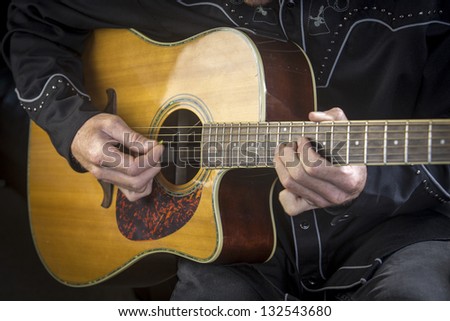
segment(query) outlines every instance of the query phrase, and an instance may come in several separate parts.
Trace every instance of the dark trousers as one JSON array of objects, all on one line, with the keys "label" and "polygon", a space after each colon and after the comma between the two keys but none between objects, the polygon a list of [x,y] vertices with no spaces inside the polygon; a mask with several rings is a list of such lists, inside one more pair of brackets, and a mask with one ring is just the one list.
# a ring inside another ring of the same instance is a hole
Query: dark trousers
[{"label": "dark trousers", "polygon": [[[372,278],[358,288],[339,293],[327,294],[323,292],[323,299],[378,300],[450,300],[450,241],[428,241],[413,244],[401,249],[387,257],[374,274]],[[224,266],[208,264],[207,265],[184,260],[179,261],[178,276],[179,280],[172,295],[172,300],[282,300],[299,298],[309,299],[296,283],[298,281],[287,276],[286,269],[289,269],[284,255],[278,251],[277,255],[271,260],[269,264]]]}]

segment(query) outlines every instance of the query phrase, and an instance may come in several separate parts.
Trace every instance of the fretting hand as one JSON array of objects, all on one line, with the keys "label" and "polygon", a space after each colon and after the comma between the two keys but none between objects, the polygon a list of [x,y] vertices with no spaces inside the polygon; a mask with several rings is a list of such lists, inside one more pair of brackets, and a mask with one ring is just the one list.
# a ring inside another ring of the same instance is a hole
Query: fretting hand
[{"label": "fretting hand", "polygon": [[[285,211],[289,215],[294,216],[311,209],[342,205],[358,197],[364,188],[366,180],[367,172],[366,166],[334,166],[315,152],[307,138],[301,137],[294,143],[279,146],[277,154],[275,157],[275,167],[280,180],[285,189],[279,195],[279,199]],[[334,108],[324,112],[311,112],[309,115],[310,120],[315,122],[343,120],[347,120],[343,111],[339,108]]]}]

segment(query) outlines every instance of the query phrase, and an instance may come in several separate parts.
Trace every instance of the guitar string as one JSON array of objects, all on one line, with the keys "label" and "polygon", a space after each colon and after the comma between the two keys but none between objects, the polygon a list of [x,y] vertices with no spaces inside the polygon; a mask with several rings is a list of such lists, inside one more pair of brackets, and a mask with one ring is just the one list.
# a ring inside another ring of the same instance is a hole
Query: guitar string
[{"label": "guitar string", "polygon": [[[175,131],[171,133],[167,132],[161,131],[157,133],[152,132],[136,131],[145,135],[155,134],[164,135],[175,135],[179,134],[190,135],[199,135],[201,134],[215,136],[231,135],[235,136],[242,135],[240,136],[253,135],[286,135],[293,134],[291,135],[314,134],[324,134],[332,132],[335,135],[339,134],[344,135],[348,133],[353,134],[379,134],[381,135],[385,133],[390,134],[394,134],[405,135],[405,133],[412,134],[427,134],[431,132],[427,130],[411,130],[406,131],[402,130],[376,130],[378,131],[370,130],[360,130],[340,131],[336,131],[335,128],[320,128],[323,130],[306,131],[308,130],[290,131],[269,131],[265,132],[259,131],[254,132],[252,131],[247,131],[243,128],[230,131],[213,132],[201,131],[202,130],[189,132],[188,133],[181,131]],[[435,129],[431,133],[443,133],[450,134],[450,129]]]},{"label": "guitar string", "polygon": [[[341,127],[347,130],[342,132],[333,131],[333,142],[359,142],[371,142],[375,141],[380,142],[380,146],[368,147],[363,144],[347,147],[352,149],[353,154],[350,158],[364,157],[368,158],[372,157],[382,157],[390,161],[398,157],[403,160],[406,152],[398,153],[392,153],[391,150],[399,150],[406,146],[402,142],[408,140],[408,158],[413,159],[418,155],[428,160],[428,156],[421,152],[415,153],[409,149],[427,148],[428,152],[430,138],[415,137],[410,135],[417,134],[430,133],[429,128],[429,122],[418,124],[411,124],[407,131],[389,129],[385,130],[386,126],[406,126],[390,123],[381,122],[376,124],[359,123],[356,125],[350,122],[343,123],[325,124],[313,123],[303,123],[305,128],[322,129]],[[328,134],[319,131],[305,132],[291,132],[281,131],[262,133],[258,132],[254,133],[249,130],[253,128],[258,129],[269,130],[274,128],[299,127],[299,125],[285,124],[272,124],[265,126],[249,124],[237,123],[237,129],[242,133],[232,133],[233,128],[226,125],[219,125],[214,127],[186,126],[160,127],[157,129],[173,129],[175,130],[186,129],[193,131],[204,128],[216,130],[216,133],[203,133],[209,138],[210,142],[215,140],[212,138],[224,138],[218,143],[231,144],[239,143],[240,144],[250,143],[267,144],[280,142],[280,137],[275,141],[267,141],[244,140],[240,139],[236,142],[231,139],[235,136],[253,137],[257,140],[262,136],[278,135],[282,138],[282,135],[292,137],[292,135],[319,137]],[[437,126],[447,125],[447,123],[441,124],[441,122],[432,122],[433,128],[431,140],[432,144],[431,148],[434,159],[447,155],[446,151],[442,152],[442,147],[448,147],[440,142],[444,139],[447,139],[450,131],[446,129],[441,129]],[[202,142],[195,140],[193,141],[163,141],[163,144],[171,146],[179,144],[183,146],[181,150],[176,150],[172,151],[181,157],[180,153],[190,154],[201,151],[195,150],[186,150],[186,145],[194,144],[197,146]],[[186,135],[195,137],[202,136],[202,133],[184,133],[177,132],[156,135],[159,140],[167,137],[172,138]],[[245,157],[248,161],[249,157],[244,155],[228,156],[212,156],[225,161],[243,160],[239,158]],[[382,134],[384,138],[376,137],[360,137],[347,139],[348,135],[354,136],[357,134],[369,135],[374,134]],[[194,158],[185,158],[184,161],[194,161],[198,162],[198,158],[194,153]],[[385,133],[390,136],[394,133],[400,133],[401,137],[384,137]],[[410,141],[417,141],[426,142],[426,144],[417,144],[411,145]],[[355,125],[365,129],[360,131],[353,130]],[[271,156],[257,155],[257,159],[266,158],[270,158]],[[362,155],[355,155],[355,149],[363,151]],[[373,131],[374,127],[382,127],[383,130]],[[316,151],[319,152],[327,149],[315,147]],[[380,148],[384,149],[382,153],[376,153]],[[260,147],[249,146],[259,151]],[[147,129],[152,127],[134,127]],[[446,135],[437,137],[437,133]],[[339,135],[346,136],[340,140]],[[408,132],[408,138],[403,137]],[[228,133],[226,129],[232,129]],[[351,130],[348,134],[349,125]],[[388,143],[394,142],[393,146]],[[224,131],[221,133],[217,132],[220,130]],[[385,140],[387,143],[385,147]]]},{"label": "guitar string", "polygon": [[[199,162],[205,158],[218,159],[225,161],[233,161],[235,160],[240,161],[244,159],[248,161],[250,159],[269,160],[273,159],[274,154],[260,154],[256,152],[250,156],[244,153],[237,154],[235,153],[226,153],[217,155],[216,153],[210,153],[203,157],[201,153],[194,154],[186,152],[182,153],[178,152],[173,152],[172,157],[165,153],[162,161],[166,161],[167,157],[170,160],[176,159],[187,162]],[[388,161],[404,161],[405,157],[405,153],[391,153],[387,154],[383,153],[372,153],[368,152],[368,153],[355,154],[349,155],[349,161],[352,160],[366,158],[368,162],[372,161],[373,162],[386,159]],[[424,153],[408,153],[408,159],[411,161],[417,161],[421,160],[425,163],[429,163],[428,154]],[[446,151],[447,152],[432,152],[432,160],[437,161],[443,161],[450,162],[450,152]],[[333,155],[325,155],[328,156],[332,156],[345,158],[338,153]],[[324,150],[319,150],[316,152],[321,152]]]},{"label": "guitar string", "polygon": [[[409,137],[405,140],[404,137],[373,138],[369,137],[352,138],[348,139],[344,138],[340,139],[337,135],[333,135],[334,146],[336,146],[339,142],[350,143],[349,148],[356,149],[378,149],[383,148],[392,149],[396,149],[405,147],[405,141],[408,140],[408,149],[417,148],[429,148],[430,138],[421,138]],[[222,134],[217,135],[207,135],[209,140],[203,143],[205,144],[212,143],[221,143],[225,145],[231,145],[238,144],[242,145],[250,143],[262,146],[274,143],[284,143],[283,139],[271,140],[259,140],[257,136],[256,138],[251,140],[244,139],[234,140],[229,140],[230,136],[226,135],[226,139]],[[431,147],[433,150],[448,147],[445,140],[449,138],[449,135],[441,136],[434,135],[431,139]],[[197,146],[201,144],[203,140],[172,140],[162,140],[162,143],[166,145],[183,145],[183,147],[187,147],[187,145],[193,145]],[[183,134],[167,134],[165,135],[158,135],[158,139],[167,137],[172,138],[183,136]],[[366,141],[370,143],[374,142],[378,142],[381,144],[368,147],[363,144]],[[331,139],[319,139],[319,145],[323,142],[326,144]],[[315,133],[307,133],[311,135],[315,137]],[[202,136],[200,135],[194,135],[194,137]],[[247,136],[245,133],[241,136]],[[286,136],[290,136],[290,134],[286,134]],[[386,146],[383,142],[387,142]],[[256,146],[249,146],[253,148]],[[359,144],[356,142],[362,142]],[[255,148],[260,148],[259,146]]]},{"label": "guitar string", "polygon": [[261,122],[257,123],[247,122],[213,123],[206,123],[201,126],[201,124],[180,126],[181,125],[173,126],[135,126],[132,128],[149,129],[155,129],[166,128],[171,129],[200,128],[204,127],[209,128],[229,128],[238,127],[261,128],[274,127],[272,128],[281,127],[317,127],[318,124],[321,127],[330,126],[339,127],[358,126],[364,127],[367,126],[371,127],[400,126],[420,126],[429,128],[429,124],[439,126],[450,126],[450,119],[434,119],[432,120],[420,120],[412,122],[408,122],[392,120],[385,121],[337,121],[313,122],[309,121],[301,122]]},{"label": "guitar string", "polygon": [[[406,139],[403,137],[389,137],[385,139],[383,138],[372,137],[366,138],[362,137],[358,138],[340,138],[337,136],[333,136],[333,143],[336,145],[341,142],[350,142],[352,146],[355,146],[360,149],[366,140],[368,143],[379,142],[379,146],[374,144],[369,148],[376,148],[384,146],[384,141],[388,142],[388,147],[404,147],[406,141],[408,141],[408,146],[413,147],[428,146],[430,139],[426,138],[422,138],[409,137]],[[164,144],[188,144],[195,145],[212,143],[233,144],[246,144],[255,143],[260,144],[285,143],[289,141],[282,139],[286,137],[280,137],[279,139],[271,140],[263,140],[258,138],[252,139],[236,139],[238,140],[220,137],[218,139],[214,139],[214,137],[208,137],[209,139],[204,141],[200,140],[168,140],[162,138],[173,138],[183,136],[182,134],[175,135],[160,135],[156,137],[150,136],[146,136],[147,138],[156,140],[157,138]],[[447,135],[438,136],[434,135],[431,139],[432,145],[434,147],[442,146],[443,147],[448,147],[447,140],[450,142],[450,137]],[[313,138],[313,142],[320,143],[327,143],[332,140],[328,137],[320,137],[317,142],[314,137],[304,136],[308,138]]]},{"label": "guitar string", "polygon": [[[322,130],[306,131],[301,130],[299,131],[272,131],[264,132],[260,131],[254,132],[247,131],[245,127],[243,128],[236,128],[236,131],[208,132],[195,132],[195,131],[188,133],[178,131],[171,133],[164,133],[164,132],[160,134],[156,133],[140,132],[141,134],[146,135],[164,135],[168,136],[173,135],[196,135],[221,136],[245,136],[249,135],[253,136],[258,135],[258,136],[265,135],[301,135],[306,134],[311,135],[332,133],[328,128],[321,127]],[[381,135],[385,133],[390,134],[396,134],[405,135],[405,133],[412,134],[417,134],[430,133],[430,131],[426,129],[424,130],[417,130],[409,129],[408,131],[402,130],[376,130],[378,131],[370,130],[357,130],[335,131],[333,127],[332,135],[346,135],[347,133],[354,134],[379,134]],[[450,129],[445,128],[443,129],[432,129],[431,134],[440,133],[450,134]],[[196,129],[201,129],[201,127],[197,127]],[[180,129],[178,126],[176,129]]]}]

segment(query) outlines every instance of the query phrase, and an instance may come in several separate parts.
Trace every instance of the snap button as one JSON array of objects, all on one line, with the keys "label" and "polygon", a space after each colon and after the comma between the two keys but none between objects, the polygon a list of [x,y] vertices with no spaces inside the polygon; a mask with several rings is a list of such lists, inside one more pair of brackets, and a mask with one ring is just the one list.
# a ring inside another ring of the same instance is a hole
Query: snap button
[{"label": "snap button", "polygon": [[310,225],[309,222],[305,221],[304,221],[299,224],[299,225],[301,229],[305,230],[309,229]]},{"label": "snap button", "polygon": [[332,221],[330,223],[331,226],[335,226],[340,223],[347,221],[352,218],[351,214],[349,213],[348,213],[334,217]]}]

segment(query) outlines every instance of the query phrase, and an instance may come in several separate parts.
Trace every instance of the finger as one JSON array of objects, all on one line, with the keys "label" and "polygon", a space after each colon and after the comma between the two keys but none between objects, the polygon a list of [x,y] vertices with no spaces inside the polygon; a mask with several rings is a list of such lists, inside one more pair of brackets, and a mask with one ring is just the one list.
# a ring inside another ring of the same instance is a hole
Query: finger
[{"label": "finger", "polygon": [[295,216],[299,214],[312,209],[317,208],[316,206],[312,205],[302,198],[287,190],[284,190],[279,193],[279,200],[284,210],[287,214],[291,216]]},{"label": "finger", "polygon": [[[290,192],[301,197],[315,206],[322,207],[331,206],[330,202],[321,193],[326,192],[335,192],[337,188],[328,183],[310,176],[306,173],[303,162],[298,159],[298,153],[292,148],[293,144],[289,144],[280,146],[278,154],[275,157],[275,169],[282,185]],[[310,142],[306,141],[299,141],[302,145]],[[296,157],[297,161],[291,161]],[[294,162],[297,165],[293,166]],[[321,192],[317,192],[318,189]]]},{"label": "finger", "polygon": [[161,168],[160,166],[155,166],[148,169],[144,171],[139,175],[135,176],[130,176],[123,173],[113,168],[96,167],[92,174],[99,179],[106,182],[131,191],[139,192],[145,189],[145,186],[160,172]]},{"label": "finger", "polygon": [[291,142],[289,143],[284,143],[279,145],[275,153],[275,160],[282,163],[284,167],[288,168],[297,166],[300,162],[297,152],[298,148],[296,142]]},{"label": "finger", "polygon": [[100,164],[100,166],[109,168],[113,168],[129,176],[136,176],[147,170],[149,168],[157,166],[159,164],[164,148],[161,144],[156,145],[146,153],[142,155],[134,156],[127,153],[124,153],[115,146],[104,147],[104,152],[105,156],[104,160]]},{"label": "finger", "polygon": [[138,200],[151,194],[152,190],[152,185],[153,181],[150,181],[146,186],[144,190],[138,192],[134,191],[131,191],[127,189],[120,187],[119,188],[121,191],[129,201],[133,202]]},{"label": "finger", "polygon": [[144,154],[159,144],[155,141],[147,138],[141,134],[133,130],[119,117],[112,117],[108,119],[109,123],[107,126],[104,126],[104,132],[112,138],[136,154]]},{"label": "finger", "polygon": [[[306,166],[304,162],[302,162],[307,178],[305,182],[313,191],[322,196],[333,205],[338,205],[358,196],[364,187],[366,181],[367,171],[365,166],[333,166],[326,160],[322,158],[320,162],[316,162],[315,166]],[[312,149],[308,149],[309,158],[316,157],[316,152]]]},{"label": "finger", "polygon": [[316,111],[318,112],[310,112],[309,115],[309,119],[312,121],[318,122],[327,121],[332,121],[347,120],[347,118],[345,114],[341,108],[337,107],[336,107],[323,112]]}]

